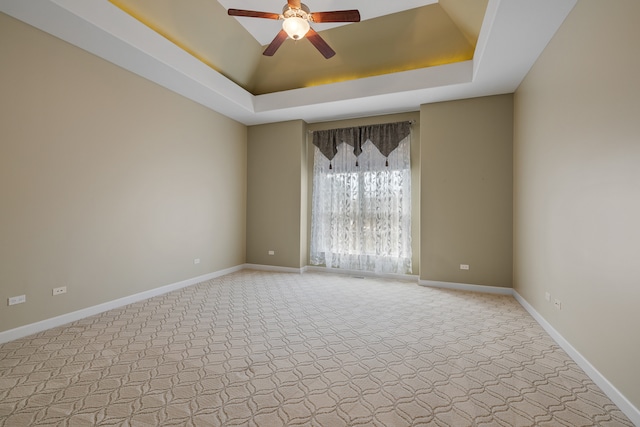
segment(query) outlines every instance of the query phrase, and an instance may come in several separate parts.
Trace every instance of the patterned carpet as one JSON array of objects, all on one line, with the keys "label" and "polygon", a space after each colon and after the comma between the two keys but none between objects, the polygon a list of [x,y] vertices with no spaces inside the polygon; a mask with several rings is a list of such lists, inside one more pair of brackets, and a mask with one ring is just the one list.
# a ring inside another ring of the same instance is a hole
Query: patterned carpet
[{"label": "patterned carpet", "polygon": [[114,310],[0,346],[0,426],[77,426],[110,425],[160,426],[633,426],[629,420],[555,343],[512,297],[434,289],[403,282],[312,273],[298,275],[247,270]]}]

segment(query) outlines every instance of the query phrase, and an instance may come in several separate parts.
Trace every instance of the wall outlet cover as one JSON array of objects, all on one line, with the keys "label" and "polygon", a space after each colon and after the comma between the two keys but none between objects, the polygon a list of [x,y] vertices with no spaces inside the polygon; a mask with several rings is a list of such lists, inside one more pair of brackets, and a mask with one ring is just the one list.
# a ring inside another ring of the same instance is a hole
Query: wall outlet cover
[{"label": "wall outlet cover", "polygon": [[20,296],[16,296],[8,298],[8,304],[9,306],[18,304],[25,303],[26,301],[26,295],[18,295]]}]

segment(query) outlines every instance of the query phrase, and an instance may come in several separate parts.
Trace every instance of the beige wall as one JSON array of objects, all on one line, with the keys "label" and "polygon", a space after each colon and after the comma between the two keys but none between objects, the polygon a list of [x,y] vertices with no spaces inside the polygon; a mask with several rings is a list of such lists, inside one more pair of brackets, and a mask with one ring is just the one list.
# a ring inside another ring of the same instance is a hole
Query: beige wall
[{"label": "beige wall", "polygon": [[[328,122],[309,124],[309,131],[361,126],[374,124],[389,123],[404,121],[413,121],[411,133],[411,139],[410,154],[411,158],[412,200],[412,231],[411,235],[412,241],[412,265],[413,269],[412,274],[419,275],[420,271],[420,205],[419,201],[420,191],[420,116],[418,112],[405,113],[379,116]],[[308,188],[308,204],[307,209],[308,215],[307,219],[308,223],[307,232],[308,239],[310,239],[311,229],[311,202],[313,181],[312,183],[315,146],[314,148],[310,134],[306,145],[308,152],[307,160],[308,174],[307,172]],[[307,257],[305,263],[309,262]]]},{"label": "beige wall", "polygon": [[[598,370],[636,406],[640,409],[640,311],[638,307],[640,299],[640,182],[640,59],[638,53],[640,2],[633,0],[612,1],[580,0],[515,94],[514,278],[516,290]],[[557,297],[562,303],[562,310],[554,309],[553,302]],[[544,292],[551,293],[551,302],[545,301]]]},{"label": "beige wall", "polygon": [[[409,120],[413,121],[411,151],[412,161],[412,223],[413,274],[419,275],[420,279],[507,287],[511,287],[512,259],[512,95],[501,96],[423,106],[420,113],[416,112],[310,124],[305,127],[304,122],[289,122],[249,127],[247,249],[247,262],[252,263],[300,268],[308,263],[307,251],[310,234],[313,156],[314,148],[304,129],[310,131]],[[459,271],[459,263],[471,264],[471,271]],[[299,155],[303,156],[306,139],[306,162],[298,162]],[[281,241],[283,255],[273,247]],[[276,250],[276,256],[267,256],[268,249]],[[303,224],[306,228],[306,234],[298,230]]]},{"label": "beige wall", "polygon": [[[246,127],[18,21],[0,13],[0,186],[0,331],[20,326],[150,289],[241,264],[245,257]],[[7,297],[26,294],[27,303],[8,307]],[[52,297],[52,287],[67,286],[68,294]],[[194,265],[194,258],[201,258],[201,264]]]},{"label": "beige wall", "polygon": [[[497,96],[423,105],[421,109],[421,253],[421,279],[425,280],[506,287],[512,286],[512,143],[513,103],[512,95]],[[460,264],[468,264],[471,268],[467,271],[460,270]]]},{"label": "beige wall", "polygon": [[[261,125],[249,127],[248,140],[247,241],[247,262],[253,264],[269,265],[296,268],[306,266],[306,237],[303,232],[306,228],[306,182],[304,178],[306,153],[304,146],[306,135],[306,123],[301,120]],[[274,255],[267,255],[270,250],[275,251]]]}]

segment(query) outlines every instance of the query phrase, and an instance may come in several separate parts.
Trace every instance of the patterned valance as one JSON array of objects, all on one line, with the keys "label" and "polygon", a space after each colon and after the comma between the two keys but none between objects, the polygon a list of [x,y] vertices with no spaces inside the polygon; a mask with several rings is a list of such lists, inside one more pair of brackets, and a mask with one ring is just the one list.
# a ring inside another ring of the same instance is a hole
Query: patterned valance
[{"label": "patterned valance", "polygon": [[369,141],[373,143],[384,157],[388,157],[391,152],[397,148],[400,142],[408,136],[410,132],[411,122],[407,121],[395,123],[380,124],[347,128],[333,129],[317,131],[313,131],[313,143],[328,160],[332,160],[337,152],[337,146],[343,142],[353,147],[353,151],[356,157],[360,155],[362,151],[362,145]]}]

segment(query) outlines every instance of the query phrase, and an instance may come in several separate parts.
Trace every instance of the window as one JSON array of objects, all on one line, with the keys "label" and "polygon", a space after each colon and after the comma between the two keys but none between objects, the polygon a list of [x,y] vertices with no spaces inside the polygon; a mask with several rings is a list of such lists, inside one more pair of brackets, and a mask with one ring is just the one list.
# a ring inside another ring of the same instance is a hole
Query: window
[{"label": "window", "polygon": [[[397,147],[386,156],[382,154],[377,146],[368,138],[358,147],[336,141],[333,158],[329,160],[320,147],[316,146],[313,177],[312,228],[310,257],[312,264],[336,268],[373,271],[380,273],[411,273],[411,197],[410,138],[407,127],[407,136],[396,142]],[[360,152],[357,157],[354,152]]]}]

